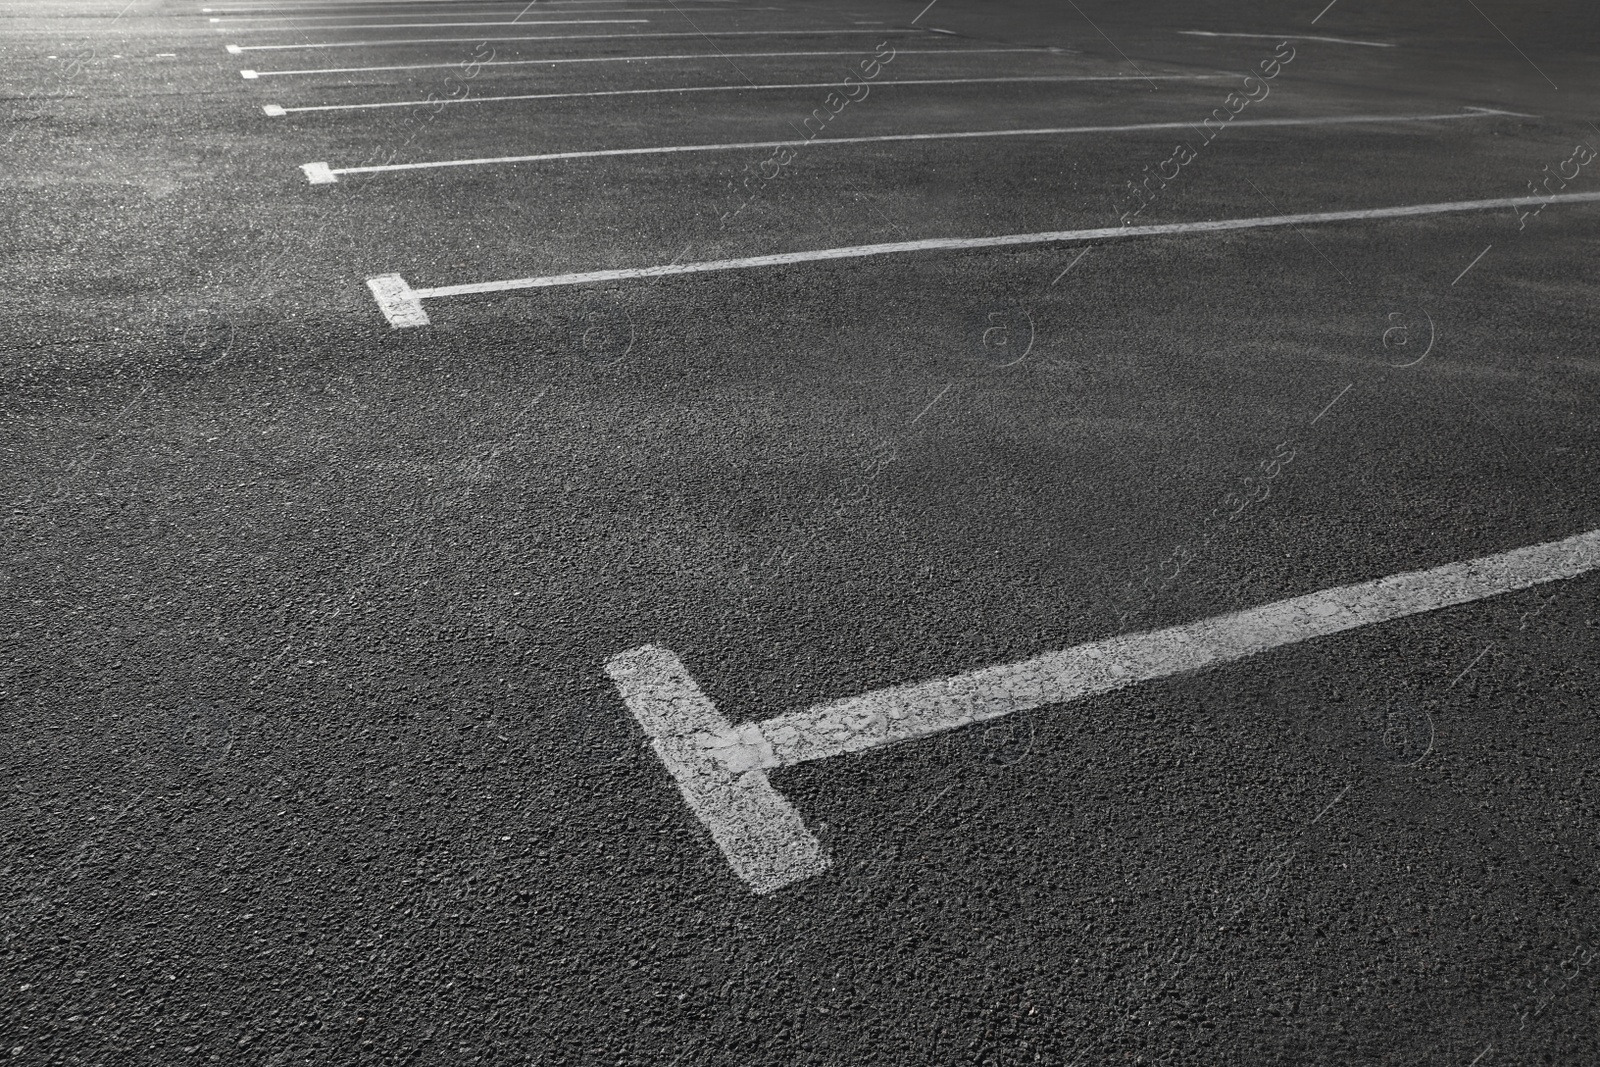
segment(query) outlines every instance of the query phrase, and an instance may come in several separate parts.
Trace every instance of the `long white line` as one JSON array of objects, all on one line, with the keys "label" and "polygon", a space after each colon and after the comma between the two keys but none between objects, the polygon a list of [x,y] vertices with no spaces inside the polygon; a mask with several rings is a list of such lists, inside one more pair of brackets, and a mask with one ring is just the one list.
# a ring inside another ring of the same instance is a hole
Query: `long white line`
[{"label": "long white line", "polygon": [[[763,84],[727,84],[719,85],[482,96],[465,96],[455,99],[415,100],[284,107],[276,105],[264,105],[265,114],[275,116],[296,113],[404,108],[452,104],[491,103],[517,101],[720,92],[776,91],[839,88],[841,82],[836,78],[828,82]],[[1148,80],[1127,75],[1041,75],[1037,76],[1003,76],[964,78],[903,79],[874,83],[874,87],[1019,83],[1058,83],[1092,81]],[[1228,75],[1170,75],[1166,80],[1205,77],[1216,78]]]},{"label": "long white line", "polygon": [[[338,176],[449,167],[496,165],[619,156],[689,153],[806,146],[1045,136],[1193,129],[1193,125],[1184,121],[1130,124],[872,135],[831,138],[797,139],[573,151],[513,156],[411,162],[396,164],[332,168],[324,162],[301,165],[312,184],[325,184],[338,181]],[[1428,115],[1374,116],[1336,116],[1236,120],[1230,125],[1257,127],[1307,126],[1464,120],[1517,113],[1488,111]],[[1143,75],[1109,75],[1105,76],[1084,76],[1086,80],[1146,81]],[[1233,75],[1196,75],[1172,77],[1212,78]]]},{"label": "long white line", "polygon": [[[370,23],[321,25],[305,28],[305,32],[319,32],[350,29],[379,30],[385,29],[404,30],[423,28],[525,26],[534,28],[549,25],[605,25],[644,24],[653,21],[647,18],[629,18],[625,19],[504,20],[485,22],[464,21],[409,23]],[[252,26],[248,27],[217,27],[219,32],[240,33],[256,32],[277,33],[298,28],[281,26]]]},{"label": "long white line", "polygon": [[[449,9],[461,6],[444,0],[346,0],[340,3],[327,3],[251,5],[235,7],[201,7],[202,14],[231,14],[248,11],[291,11],[295,10],[326,11],[335,8],[376,6],[383,7],[407,4],[425,4]],[[587,5],[612,5],[638,2],[638,0],[544,0],[537,5],[542,9]],[[501,6],[525,9],[530,6],[523,0],[474,0],[470,6],[479,7]],[[749,10],[748,4],[732,0],[694,0],[695,3],[712,4],[731,10]]]},{"label": "long white line", "polygon": [[[296,29],[300,24],[358,16],[348,14],[341,15],[263,16],[240,18],[209,18],[209,23],[219,27],[244,22],[287,22],[295,25],[281,27],[238,27],[241,32],[263,29]],[[564,14],[625,14],[720,11],[728,9],[707,7],[646,7],[614,9],[600,12],[558,12]],[[365,23],[361,27],[403,27],[436,25],[428,23],[386,21],[381,23]],[[515,18],[504,23],[481,23],[485,25],[494,24],[536,25],[559,24],[539,20]],[[490,15],[501,14],[496,11],[454,11],[450,14]],[[782,10],[778,8],[742,8],[738,10]],[[477,25],[480,23],[452,23],[449,25]],[[636,20],[590,20],[595,21],[640,21]],[[348,27],[318,27],[313,28],[319,29]]]},{"label": "long white line", "polygon": [[246,46],[229,44],[226,50],[231,54],[254,51],[304,50],[330,48],[385,47],[400,45],[450,43],[476,44],[481,42],[607,40],[678,38],[708,38],[792,36],[832,36],[862,34],[884,37],[919,35],[928,32],[919,30],[869,30],[829,29],[825,30],[784,30],[681,32],[656,32],[629,34],[597,34],[411,39],[320,42]]},{"label": "long white line", "polygon": [[[650,22],[654,19],[502,19],[498,22],[348,22],[334,26],[308,26],[306,31],[314,30],[319,34],[324,30],[428,30],[451,26],[635,26],[643,22]],[[245,26],[219,27],[217,31],[229,34],[281,34],[294,26]]]},{"label": "long white line", "polygon": [[426,326],[430,322],[421,301],[428,299],[538,288],[560,287],[720,271],[790,266],[799,264],[931,251],[957,251],[1235,231],[1266,228],[1401,218],[1525,207],[1537,204],[1600,202],[1600,191],[1540,197],[1516,197],[1194,222],[1137,225],[966,238],[940,238],[829,248],[751,257],[531,277],[413,289],[399,274],[368,278],[368,285],[386,319],[395,328]]},{"label": "long white line", "polygon": [[848,697],[765,720],[735,725],[719,712],[671,650],[649,644],[614,655],[605,668],[689,807],[704,825],[736,874],[761,894],[824,872],[831,862],[792,804],[769,783],[768,770],[876,749],[1028,710],[1067,704],[1139,684],[1224,665],[1279,648],[1587,574],[1600,568],[1600,529],[1568,538],[1436,567],[1328,589],[1174,627],[1102,639],[1020,661]]},{"label": "long white line", "polygon": [[1325,36],[1297,34],[1229,33],[1221,32],[1187,30],[1189,31],[1174,31],[1182,35],[1219,38],[1239,38],[1308,41],[1385,48],[1397,47],[1393,43],[1359,40]]},{"label": "long white line", "polygon": [[[476,64],[481,67],[599,63],[694,60],[716,59],[854,56],[861,54],[859,50],[705,53],[635,56],[574,57],[507,60],[494,60]],[[462,64],[458,61],[416,64],[270,71],[240,71],[247,80],[275,76],[336,74],[455,68]],[[1010,53],[1029,53],[1041,55],[1068,55],[1067,50],[1054,48],[945,48],[932,49],[897,49],[896,55],[954,55]]]}]

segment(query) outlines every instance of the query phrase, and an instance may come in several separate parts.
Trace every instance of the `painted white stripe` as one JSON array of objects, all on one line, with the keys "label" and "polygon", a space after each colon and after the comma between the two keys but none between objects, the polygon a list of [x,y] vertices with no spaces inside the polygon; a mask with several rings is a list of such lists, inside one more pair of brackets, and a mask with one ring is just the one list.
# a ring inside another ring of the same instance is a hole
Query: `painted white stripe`
[{"label": "painted white stripe", "polygon": [[1224,665],[1282,647],[1587,574],[1600,568],[1600,529],[1557,541],[1321,591],[1179,626],[1104,639],[1020,661],[836,700],[762,721],[734,725],[718,712],[672,651],[650,644],[612,656],[605,668],[693,813],[704,825],[736,874],[758,893],[766,893],[826,871],[830,861],[793,806],[769,783],[767,770],[871,750],[1028,710],[1066,704],[1147,682]]},{"label": "painted white stripe", "polygon": [[[1537,204],[1600,202],[1600,191],[1544,197],[1518,197],[1196,222],[1138,225],[967,238],[939,238],[824,249],[732,259],[607,270],[412,289],[397,275],[382,276],[405,287],[394,290],[419,309],[423,299],[662,277],[718,271],[789,266],[798,264],[930,251],[956,251],[1234,231],[1354,221],[1366,221],[1525,207]],[[427,325],[425,321],[397,322],[390,316],[391,326]]]},{"label": "painted white stripe", "polygon": [[605,667],[691,810],[699,818],[736,874],[758,893],[767,893],[826,871],[830,861],[793,806],[771,786],[764,771],[754,768],[732,774],[701,738],[731,734],[734,729],[702,693],[674,654],[664,649],[647,646],[614,656]]},{"label": "painted white stripe", "polygon": [[[249,22],[285,22],[293,25],[277,27],[240,27],[241,30],[272,29],[294,29],[305,23],[344,19],[361,16],[349,13],[336,15],[260,16],[237,18],[209,18],[209,23],[219,25]],[[712,7],[647,7],[612,9],[600,12],[559,12],[574,14],[625,14],[724,11],[729,9]],[[514,18],[501,23],[453,23],[449,25],[508,24],[537,26],[549,23],[543,20]],[[383,22],[361,24],[367,27],[393,27],[426,26],[435,24],[388,20]],[[451,10],[448,14],[459,15],[488,16],[502,14],[498,11],[480,10]],[[742,8],[738,10],[769,11],[784,9],[770,8]],[[594,21],[638,21],[634,20],[589,20]],[[433,17],[428,15],[413,15],[409,17]],[[341,27],[313,27],[319,29]]]},{"label": "painted white stripe", "polygon": [[[321,25],[313,27],[304,27],[305,32],[317,32],[352,29],[379,30],[385,29],[402,30],[425,28],[523,26],[533,28],[549,25],[641,24],[653,21],[643,18],[622,19],[517,20],[429,22],[415,23],[370,23]],[[219,32],[243,33],[252,32],[278,33],[299,28],[291,26],[252,26],[248,27],[218,27]]]},{"label": "painted white stripe", "polygon": [[[488,61],[475,65],[481,67],[663,61],[842,56],[858,56],[863,53],[857,50],[842,50],[671,54],[638,56],[571,57]],[[452,62],[271,71],[240,72],[247,77],[296,76],[456,68],[462,64],[458,60]],[[1078,54],[1061,48],[945,48],[930,49],[896,49],[896,55],[959,55],[1010,53],[1028,53],[1042,55]]]},{"label": "painted white stripe", "polygon": [[[412,4],[419,4],[450,9],[460,6],[447,0],[345,0],[339,3],[321,3],[250,5],[230,7],[201,7],[202,14],[234,14],[253,11],[326,11],[337,8],[362,7],[388,7]],[[538,5],[543,10],[566,7],[586,6],[590,7],[632,3],[638,0],[542,0]],[[523,0],[474,0],[473,7],[499,6],[526,9],[529,5]],[[697,3],[720,5],[719,9],[738,10],[749,9],[739,0],[693,0]]]},{"label": "painted white stripe", "polygon": [[[374,4],[286,5],[202,9],[202,13],[212,16],[221,16],[221,21],[272,19],[281,20],[374,17],[395,5],[414,2],[424,4],[424,9],[395,12],[403,17],[427,17],[446,14],[471,13],[520,12],[530,8],[525,0],[475,0],[470,4],[453,4],[430,0],[383,0]],[[539,13],[564,14],[609,14],[652,0],[596,0],[590,5],[587,0],[569,0],[565,3],[538,2]],[[725,0],[692,0],[698,10],[734,12],[760,10],[786,10],[779,7],[757,7]],[[315,11],[320,14],[302,14]]]},{"label": "painted white stripe", "polygon": [[396,275],[370,278],[367,284],[387,320],[396,328],[426,326],[429,322],[425,312],[402,278]]},{"label": "painted white stripe", "polygon": [[828,29],[824,30],[785,30],[682,32],[655,32],[628,34],[599,34],[444,38],[347,41],[241,46],[231,44],[226,46],[231,55],[249,51],[276,51],[332,48],[385,47],[401,45],[448,43],[455,44],[475,44],[483,42],[608,40],[678,38],[702,38],[805,36],[834,36],[860,34],[882,37],[921,35],[924,31],[903,30],[886,33],[881,30]]},{"label": "painted white stripe", "polygon": [[1239,38],[1304,41],[1313,41],[1360,46],[1387,48],[1397,47],[1393,43],[1359,40],[1325,36],[1297,34],[1230,33],[1190,30],[1174,32],[1184,35],[1219,38]]},{"label": "painted white stripe", "polygon": [[[483,96],[465,96],[453,99],[413,100],[288,107],[281,108],[286,113],[345,111],[539,100],[695,93],[840,89],[840,81],[837,77],[827,82],[766,84],[737,84]],[[890,88],[899,86],[1022,83],[1062,83],[1096,81],[1148,81],[1152,79],[1133,75],[1041,75],[1037,76],[1011,76],[904,79],[871,83],[874,88]],[[1225,78],[1231,75],[1167,75],[1162,80],[1180,80],[1204,78]]]},{"label": "painted white stripe", "polygon": [[[330,169],[331,174],[363,174],[449,167],[510,164],[605,157],[742,150],[815,145],[842,145],[895,142],[1068,135],[1194,129],[1193,124],[1183,121],[1134,124],[875,135],[841,138],[792,139],[748,142],[573,151],[526,155],[415,162]],[[1471,109],[1467,112],[1435,115],[1385,116],[1337,116],[1236,120],[1229,125],[1254,127],[1311,126],[1476,119],[1494,115],[1526,117],[1518,113]],[[1143,75],[1101,76],[1100,80],[1146,81]],[[1198,78],[1231,77],[1235,75],[1194,75]]]}]

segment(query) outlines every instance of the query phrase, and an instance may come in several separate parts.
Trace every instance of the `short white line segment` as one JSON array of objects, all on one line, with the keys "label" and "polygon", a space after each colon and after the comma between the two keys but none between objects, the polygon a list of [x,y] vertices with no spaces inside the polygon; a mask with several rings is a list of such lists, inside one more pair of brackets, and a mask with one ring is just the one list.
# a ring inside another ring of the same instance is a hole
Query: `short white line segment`
[{"label": "short white line segment", "polygon": [[[1155,123],[872,135],[842,138],[820,138],[574,151],[498,157],[488,157],[337,168],[331,168],[326,162],[304,165],[318,168],[313,184],[335,182],[343,174],[365,174],[450,167],[496,165],[624,156],[726,151],[817,145],[844,145],[914,141],[929,141],[1194,129],[1192,122],[1160,122]],[[1376,116],[1352,116],[1235,120],[1229,125],[1273,127],[1463,120],[1485,118],[1489,114],[1514,115],[1510,112],[1473,112],[1432,115]],[[1149,76],[1135,75],[1083,76],[1084,80],[1147,81]],[[270,104],[268,114],[277,115],[287,110]],[[1229,75],[1172,76],[1198,78],[1233,77]]]},{"label": "short white line segment", "polygon": [[[282,107],[280,111],[290,113],[365,110],[375,109],[560,99],[723,92],[772,91],[789,91],[839,88],[839,79],[826,82],[802,83],[742,83],[714,85],[484,96],[463,96],[455,99],[415,100]],[[956,78],[902,79],[872,83],[877,89],[907,86],[1021,83],[1063,83],[1099,81],[1149,80],[1131,75],[1042,75],[1038,76],[1004,76]],[[1189,80],[1226,78],[1230,75],[1169,75],[1164,80]]]},{"label": "short white line segment", "polygon": [[757,893],[768,893],[824,872],[831,862],[792,804],[768,781],[769,770],[871,750],[1027,710],[1065,704],[1138,684],[1222,665],[1285,646],[1582,575],[1600,568],[1600,529],[1557,541],[1325,590],[1179,626],[1099,640],[1021,661],[839,699],[762,721],[732,724],[703,693],[673,652],[650,644],[614,655],[605,668],[691,810],[701,821],[735,873]]},{"label": "short white line segment", "polygon": [[1416,217],[1523,207],[1535,204],[1600,202],[1599,191],[1542,197],[1517,197],[1195,222],[1137,225],[966,238],[938,238],[822,249],[742,258],[594,271],[414,289],[397,273],[370,278],[368,283],[386,320],[395,328],[424,326],[430,324],[422,300],[527,289],[569,286],[731,270],[789,266],[806,263],[932,251],[954,251],[1235,231],[1265,228]]},{"label": "short white line segment", "polygon": [[1311,421],[1310,425],[1314,426],[1323,417],[1324,417],[1353,386],[1353,382],[1346,385]]},{"label": "short white line segment", "polygon": [[1492,247],[1492,242],[1475,257],[1451,283],[1452,287],[1460,281]]}]

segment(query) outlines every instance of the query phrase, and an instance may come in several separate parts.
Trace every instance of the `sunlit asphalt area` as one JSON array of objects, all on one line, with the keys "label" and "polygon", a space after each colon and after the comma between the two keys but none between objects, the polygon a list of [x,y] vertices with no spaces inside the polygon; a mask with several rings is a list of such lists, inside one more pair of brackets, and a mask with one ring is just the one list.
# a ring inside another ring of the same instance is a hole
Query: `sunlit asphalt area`
[{"label": "sunlit asphalt area", "polygon": [[1113,3],[1109,0],[49,0],[0,3],[5,224],[0,243],[0,361],[5,529],[0,612],[0,1061],[21,1064],[1272,1064],[1585,1065],[1600,1062],[1600,726],[1600,342],[1600,23],[1589,4],[1484,0]]}]

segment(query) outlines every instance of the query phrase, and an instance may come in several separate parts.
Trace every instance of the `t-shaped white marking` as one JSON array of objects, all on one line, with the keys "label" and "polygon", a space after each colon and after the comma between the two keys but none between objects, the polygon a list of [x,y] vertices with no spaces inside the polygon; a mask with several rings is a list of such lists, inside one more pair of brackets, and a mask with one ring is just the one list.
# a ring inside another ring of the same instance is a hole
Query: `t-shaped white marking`
[{"label": "t-shaped white marking", "polygon": [[402,276],[396,274],[369,278],[367,283],[386,319],[392,327],[397,329],[430,325],[430,321],[418,294],[414,292]]},{"label": "t-shaped white marking", "polygon": [[762,894],[825,871],[829,864],[818,841],[806,829],[798,813],[768,781],[762,765],[775,766],[761,746],[760,731],[752,723],[735,729],[718,713],[671,651],[649,645],[613,656],[606,667],[689,806],[707,828],[737,875]]},{"label": "t-shaped white marking", "polygon": [[825,871],[830,863],[792,805],[768,781],[768,770],[876,748],[1047,705],[1062,705],[1090,696],[1238,660],[1266,650],[1576,576],[1600,568],[1600,529],[1558,541],[1322,591],[1165,629],[1102,639],[1022,661],[844,698],[758,722],[732,725],[701,692],[675,654],[651,644],[616,654],[605,667],[694,814],[701,820],[737,875],[763,894]]}]

